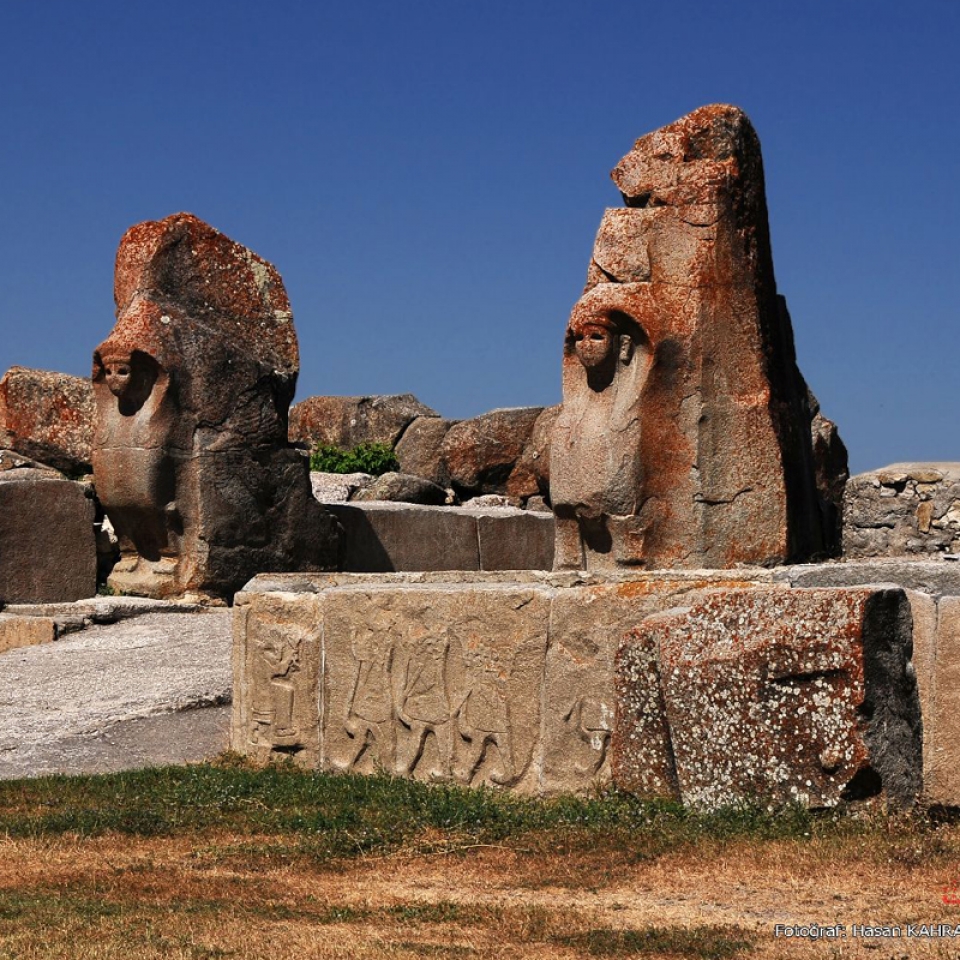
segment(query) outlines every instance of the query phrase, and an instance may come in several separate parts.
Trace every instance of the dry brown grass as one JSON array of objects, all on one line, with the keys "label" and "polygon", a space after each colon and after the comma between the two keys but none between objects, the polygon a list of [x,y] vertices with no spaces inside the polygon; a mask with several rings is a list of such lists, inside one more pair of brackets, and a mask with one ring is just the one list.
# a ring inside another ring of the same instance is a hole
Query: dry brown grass
[{"label": "dry brown grass", "polygon": [[960,941],[915,938],[883,941],[787,941],[773,937],[775,923],[867,924],[960,923],[960,906],[943,904],[942,891],[957,875],[958,827],[944,826],[933,847],[909,834],[881,845],[859,836],[844,840],[708,841],[639,860],[626,849],[590,847],[559,834],[555,850],[548,835],[444,851],[443,836],[391,854],[330,863],[284,852],[283,838],[208,830],[198,835],[149,838],[114,835],[0,840],[0,957],[21,960],[112,960],[198,960],[217,957],[294,959],[391,957],[558,958],[594,956],[887,958],[960,956]]}]

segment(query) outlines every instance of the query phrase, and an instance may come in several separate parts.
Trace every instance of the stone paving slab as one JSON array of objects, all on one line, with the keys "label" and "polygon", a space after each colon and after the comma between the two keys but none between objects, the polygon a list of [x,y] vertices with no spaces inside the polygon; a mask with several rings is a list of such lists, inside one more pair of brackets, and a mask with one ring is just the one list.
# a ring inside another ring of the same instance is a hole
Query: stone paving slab
[{"label": "stone paving slab", "polygon": [[188,615],[154,612],[108,624],[96,624],[53,643],[16,649],[0,654],[0,778],[9,779],[51,773],[100,772],[168,763],[196,762],[214,756],[225,748],[231,688],[230,658],[231,612],[222,608]]}]

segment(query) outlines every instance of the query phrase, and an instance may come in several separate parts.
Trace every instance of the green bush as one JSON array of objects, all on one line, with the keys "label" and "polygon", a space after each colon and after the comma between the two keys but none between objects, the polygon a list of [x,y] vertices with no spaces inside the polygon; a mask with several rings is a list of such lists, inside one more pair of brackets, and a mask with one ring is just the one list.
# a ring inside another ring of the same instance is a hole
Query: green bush
[{"label": "green bush", "polygon": [[391,446],[385,443],[362,443],[350,450],[343,450],[333,445],[319,443],[310,458],[310,469],[316,471],[345,474],[359,472],[367,473],[376,476],[399,469],[399,463]]}]

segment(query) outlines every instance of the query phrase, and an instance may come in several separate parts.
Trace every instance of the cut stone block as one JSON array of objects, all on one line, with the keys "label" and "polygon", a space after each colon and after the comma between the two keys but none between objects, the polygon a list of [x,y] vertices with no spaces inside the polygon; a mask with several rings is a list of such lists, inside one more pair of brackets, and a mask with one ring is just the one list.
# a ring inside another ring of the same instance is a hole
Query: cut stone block
[{"label": "cut stone block", "polygon": [[518,510],[502,510],[482,513],[477,516],[480,569],[487,571],[536,569],[552,570],[555,532],[552,513],[541,514]]},{"label": "cut stone block", "polygon": [[344,531],[344,554],[342,564],[344,570],[362,572],[478,570],[480,562],[476,518],[467,514],[447,508],[377,502],[367,503],[329,504],[328,508],[339,520]]},{"label": "cut stone block", "polygon": [[383,770],[402,776],[504,786],[526,793],[586,792],[608,779],[607,750],[614,716],[613,661],[617,638],[647,612],[675,604],[678,597],[719,585],[763,582],[767,571],[750,571],[739,576],[698,571],[685,576],[644,573],[601,579],[540,571],[369,574],[270,574],[257,577],[235,599],[233,749],[261,760],[289,754],[305,767],[364,772]]},{"label": "cut stone block", "polygon": [[44,617],[14,616],[0,613],[0,653],[17,648],[52,642],[56,639],[56,624],[52,619]]},{"label": "cut stone block", "polygon": [[261,762],[277,755],[290,755],[307,767],[318,767],[321,755],[319,702],[321,625],[318,598],[310,595],[280,594],[260,594],[251,602],[238,601],[235,608],[233,657],[235,705],[232,722],[232,740],[243,744],[244,752]]},{"label": "cut stone block", "polygon": [[96,594],[96,550],[94,532],[94,504],[83,485],[67,480],[53,478],[44,471],[23,468],[0,472],[0,603],[36,603],[80,600]]},{"label": "cut stone block", "polygon": [[[651,657],[656,650],[669,746],[654,757],[653,770],[669,788],[669,760],[672,756],[680,799],[691,806],[710,809],[742,801],[798,802],[818,808],[883,792],[891,805],[906,806],[918,799],[922,785],[921,715],[916,683],[910,661],[912,652],[910,604],[902,590],[793,590],[772,588],[717,592],[688,609],[648,620],[624,645],[618,669],[625,684],[628,668],[638,665],[627,700],[621,699],[616,745],[640,739],[658,724]],[[626,757],[614,764],[626,784],[642,782],[644,772],[626,763]]]},{"label": "cut stone block", "polygon": [[[928,758],[928,773],[925,783],[925,799],[930,802],[950,806],[960,806],[960,597],[944,597],[939,601],[936,629],[936,639],[932,671],[925,671],[930,693],[924,697],[927,707],[924,717],[925,754]],[[918,668],[918,682],[922,675]]]}]

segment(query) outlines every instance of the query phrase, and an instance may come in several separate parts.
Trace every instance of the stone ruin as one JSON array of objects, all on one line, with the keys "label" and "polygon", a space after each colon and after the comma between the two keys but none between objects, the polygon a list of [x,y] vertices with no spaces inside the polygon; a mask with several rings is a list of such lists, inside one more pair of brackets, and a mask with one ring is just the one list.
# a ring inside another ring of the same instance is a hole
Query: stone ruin
[{"label": "stone ruin", "polygon": [[[805,561],[838,553],[837,503],[820,501],[811,431],[815,403],[798,369],[789,317],[775,286],[759,141],[747,117],[735,107],[709,106],[640,139],[612,172],[627,207],[607,210],[599,228],[584,294],[573,309],[564,343],[562,408],[551,438],[550,492],[557,523],[556,567],[564,569],[711,567]],[[836,466],[845,474],[845,451]]]},{"label": "stone ruin", "polygon": [[339,537],[336,521],[313,499],[303,458],[287,443],[288,412],[299,370],[298,349],[289,302],[280,276],[272,265],[189,214],[178,214],[161,221],[138,224],[125,234],[118,249],[114,290],[118,319],[111,333],[94,351],[93,374],[96,422],[92,459],[98,494],[120,542],[120,559],[107,582],[116,590],[157,597],[193,592],[229,596],[259,570],[336,570]]},{"label": "stone ruin", "polygon": [[[554,512],[519,511],[491,518],[478,509],[357,502],[330,505],[343,527],[311,497],[303,456],[288,444],[288,411],[297,374],[297,346],[286,295],[274,267],[187,214],[139,225],[125,235],[117,259],[117,326],[94,356],[95,433],[89,448],[98,496],[120,537],[121,558],[109,581],[121,590],[163,596],[203,593],[234,598],[232,749],[263,761],[288,756],[305,767],[497,786],[532,794],[590,790],[610,781],[631,792],[708,808],[757,799],[822,806],[879,795],[892,805],[960,805],[960,689],[949,681],[960,660],[960,567],[936,558],[960,540],[955,470],[912,465],[848,486],[845,448],[797,369],[789,316],[774,281],[759,144],[746,115],[732,107],[711,105],[639,140],[612,173],[627,206],[605,211],[583,291],[564,335],[561,407],[498,411],[458,424],[412,398],[310,398],[290,416],[289,438],[304,444],[382,439],[394,446],[402,469],[463,499],[491,494],[531,508],[550,502]],[[844,562],[812,563],[841,551],[841,507],[856,522],[843,528]],[[6,414],[7,446],[31,442]],[[10,371],[0,401],[31,378]],[[406,483],[392,478],[369,489],[401,489]]]},{"label": "stone ruin", "polygon": [[[535,795],[588,790],[609,780],[642,796],[675,799],[703,808],[758,798],[820,806],[882,794],[892,806],[960,795],[944,756],[957,757],[938,697],[936,652],[952,643],[936,626],[960,585],[946,570],[881,573],[866,565],[785,565],[838,555],[846,451],[797,369],[789,316],[774,283],[759,144],[746,115],[732,107],[713,105],[641,139],[612,173],[628,206],[604,214],[583,293],[564,334],[562,406],[547,419],[548,485],[556,527],[555,572],[261,575],[236,596],[234,749],[262,760],[281,754],[309,767],[503,786]],[[889,579],[919,591],[875,586]]]}]

